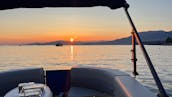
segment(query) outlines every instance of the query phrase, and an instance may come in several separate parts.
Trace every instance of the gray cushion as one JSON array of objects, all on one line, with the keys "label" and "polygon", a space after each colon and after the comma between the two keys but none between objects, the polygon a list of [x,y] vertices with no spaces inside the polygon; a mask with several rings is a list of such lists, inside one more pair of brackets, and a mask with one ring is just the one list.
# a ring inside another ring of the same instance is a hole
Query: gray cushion
[{"label": "gray cushion", "polygon": [[118,97],[157,97],[154,93],[148,90],[147,88],[140,84],[140,83],[130,76],[118,76],[114,78],[114,83],[115,85],[114,90]]},{"label": "gray cushion", "polygon": [[18,86],[19,83],[28,82],[44,83],[45,82],[44,79],[44,73],[43,68],[26,68],[28,69],[15,70],[0,72],[0,96],[2,96],[10,90]]},{"label": "gray cushion", "polygon": [[104,92],[108,94],[113,95],[114,90],[113,83],[114,83],[113,81],[115,76],[127,76],[129,75],[118,70],[108,69],[88,67],[74,67],[76,68],[72,68],[71,73],[71,80],[72,86],[81,87],[92,89],[99,91]]},{"label": "gray cushion", "polygon": [[127,74],[118,70],[98,68],[88,67],[75,67],[77,68],[72,68],[71,75],[71,80],[72,86],[88,88],[88,89],[92,89],[98,91],[103,92],[110,95],[120,97],[156,97],[155,95],[146,88],[133,78]]}]

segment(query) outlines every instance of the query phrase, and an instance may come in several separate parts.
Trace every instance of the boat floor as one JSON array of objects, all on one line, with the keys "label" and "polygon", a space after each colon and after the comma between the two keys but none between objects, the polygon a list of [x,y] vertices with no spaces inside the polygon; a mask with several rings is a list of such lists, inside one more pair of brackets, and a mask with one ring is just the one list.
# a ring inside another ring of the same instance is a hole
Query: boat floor
[{"label": "boat floor", "polygon": [[113,97],[109,95],[105,93],[104,93],[91,89],[84,88],[78,87],[71,87],[70,91],[69,92],[69,97]]}]

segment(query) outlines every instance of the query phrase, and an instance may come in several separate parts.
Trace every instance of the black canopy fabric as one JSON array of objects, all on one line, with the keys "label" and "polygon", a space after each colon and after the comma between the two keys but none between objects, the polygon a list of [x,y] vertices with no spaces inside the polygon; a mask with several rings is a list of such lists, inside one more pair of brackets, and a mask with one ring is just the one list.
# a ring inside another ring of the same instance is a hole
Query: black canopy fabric
[{"label": "black canopy fabric", "polygon": [[17,8],[35,8],[52,7],[87,7],[102,6],[106,6],[111,8],[112,9],[116,9],[121,7],[125,7],[127,4],[125,0],[0,0],[0,10],[3,10]]}]

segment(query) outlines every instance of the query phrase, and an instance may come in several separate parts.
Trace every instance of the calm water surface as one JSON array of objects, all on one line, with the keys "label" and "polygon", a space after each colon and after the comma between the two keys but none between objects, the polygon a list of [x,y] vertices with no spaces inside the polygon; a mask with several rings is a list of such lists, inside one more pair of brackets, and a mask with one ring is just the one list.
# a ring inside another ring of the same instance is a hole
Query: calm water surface
[{"label": "calm water surface", "polygon": [[[0,46],[0,71],[8,70],[12,69],[28,67],[38,67],[46,65],[62,65],[71,66],[75,65],[84,66],[91,66],[107,68],[119,69],[128,73],[132,76],[132,69],[131,54],[130,49],[131,51],[131,46],[121,46],[103,45],[99,46],[65,46],[61,47],[51,46]],[[170,97],[172,97],[172,46],[146,46],[146,48],[159,75]],[[149,70],[149,69],[139,48],[140,47],[137,47],[138,67],[138,71],[140,75],[135,78],[140,82],[146,87],[147,87],[152,91],[156,93],[157,89]]]}]

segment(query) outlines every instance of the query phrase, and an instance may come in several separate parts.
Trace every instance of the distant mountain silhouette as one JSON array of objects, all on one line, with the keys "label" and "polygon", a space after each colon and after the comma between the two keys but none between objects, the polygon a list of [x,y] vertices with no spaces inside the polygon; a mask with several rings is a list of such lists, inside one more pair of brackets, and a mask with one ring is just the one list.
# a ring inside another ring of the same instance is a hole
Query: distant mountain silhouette
[{"label": "distant mountain silhouette", "polygon": [[[170,37],[171,39],[172,37],[172,31],[167,32],[162,30],[158,30],[160,31],[152,31],[140,32],[139,35],[141,38],[144,44],[153,45],[165,44],[166,39]],[[129,45],[131,44],[131,40],[132,40],[131,36],[123,38],[110,41],[99,41],[85,42],[75,41],[75,43],[73,44],[80,45]],[[62,41],[57,41],[42,43],[32,43],[28,45],[54,45],[58,43],[62,43],[64,45],[69,45],[70,43],[69,41],[65,41],[61,40]]]},{"label": "distant mountain silhouette", "polygon": [[57,41],[48,42],[42,43],[38,43],[38,42],[26,44],[27,45],[55,45],[59,43],[64,45],[68,45],[70,43],[67,41],[59,40]]},{"label": "distant mountain silhouette", "polygon": [[[170,37],[172,38],[172,31],[168,32],[164,31],[159,30],[161,31],[152,31],[140,32],[139,35],[144,44],[148,44],[152,45],[151,44],[153,45],[164,44],[167,38]],[[92,42],[87,42],[81,44],[85,45],[130,45],[131,43],[132,37],[130,36],[128,37],[123,38],[110,41],[106,41]]]}]

